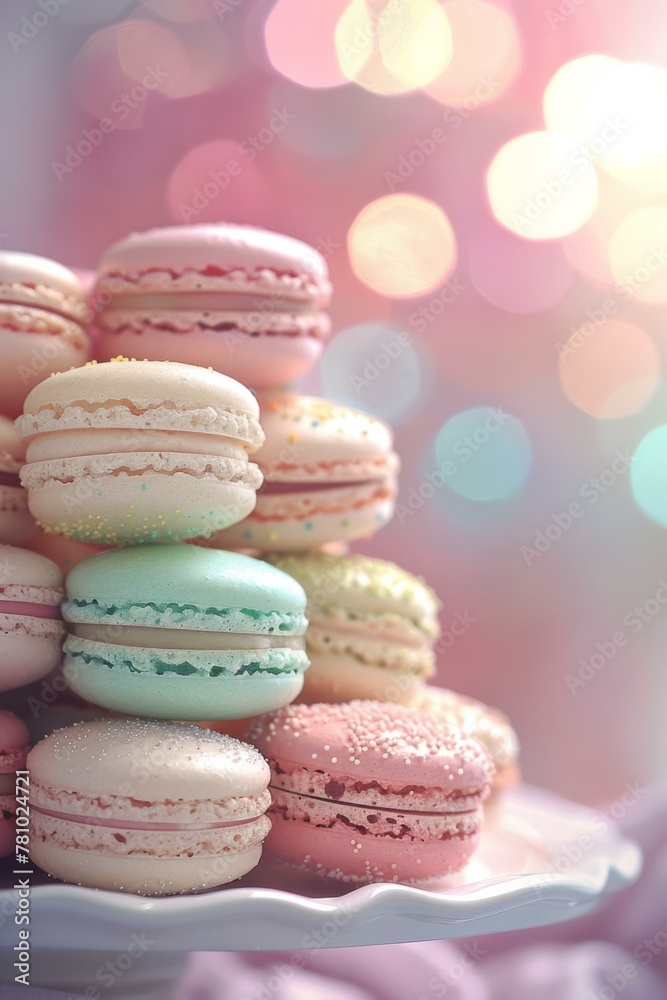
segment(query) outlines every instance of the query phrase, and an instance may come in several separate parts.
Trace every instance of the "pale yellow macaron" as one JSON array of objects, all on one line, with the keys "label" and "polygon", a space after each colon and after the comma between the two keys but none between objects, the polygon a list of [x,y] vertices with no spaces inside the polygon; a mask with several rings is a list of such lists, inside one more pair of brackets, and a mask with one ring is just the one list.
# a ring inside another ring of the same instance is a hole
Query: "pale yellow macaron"
[{"label": "pale yellow macaron", "polygon": [[357,699],[410,703],[435,670],[434,644],[439,635],[438,614],[439,602],[434,592],[419,578],[389,562],[356,554],[340,556],[322,553],[304,555],[272,556],[270,562],[297,579],[307,593],[309,626],[306,636],[307,652],[311,663],[299,701],[311,702],[341,702]]}]

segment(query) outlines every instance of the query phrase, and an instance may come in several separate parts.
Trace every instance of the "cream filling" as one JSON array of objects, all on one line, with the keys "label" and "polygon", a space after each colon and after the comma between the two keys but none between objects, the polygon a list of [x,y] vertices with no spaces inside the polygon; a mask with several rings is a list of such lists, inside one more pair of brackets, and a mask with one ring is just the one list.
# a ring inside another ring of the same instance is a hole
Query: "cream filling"
[{"label": "cream filling", "polygon": [[305,650],[305,636],[299,636],[279,634],[251,634],[163,628],[157,627],[116,625],[108,624],[100,625],[77,623],[70,626],[71,633],[78,637],[103,643],[155,649],[230,650],[248,650],[278,648]]}]

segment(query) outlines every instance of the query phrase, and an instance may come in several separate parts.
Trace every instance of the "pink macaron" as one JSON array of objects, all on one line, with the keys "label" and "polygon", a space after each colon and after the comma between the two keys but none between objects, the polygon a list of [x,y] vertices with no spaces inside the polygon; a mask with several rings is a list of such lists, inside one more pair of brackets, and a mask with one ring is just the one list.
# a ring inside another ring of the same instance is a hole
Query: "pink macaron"
[{"label": "pink macaron", "polygon": [[85,328],[91,316],[84,299],[84,289],[75,273],[57,262],[31,254],[5,251],[0,253],[0,412],[15,418],[21,411],[25,397],[32,388],[52,373],[83,364],[89,356],[89,342]]},{"label": "pink macaron", "polygon": [[494,764],[480,743],[427,717],[419,717],[403,706],[369,701],[354,701],[340,704],[293,705],[261,717],[252,724],[248,736],[269,761],[271,767],[272,829],[266,844],[267,853],[304,872],[355,883],[388,881],[425,886],[465,866],[477,846],[483,819],[482,803],[488,794]]},{"label": "pink macaron", "polygon": [[133,234],[113,245],[102,259],[93,296],[99,334],[96,350],[99,360],[107,360],[121,353],[151,360],[169,360],[213,368],[255,388],[280,386],[306,373],[318,359],[331,326],[324,309],[332,293],[325,261],[315,249],[297,240],[254,227],[216,224],[160,228]]},{"label": "pink macaron", "polygon": [[16,787],[16,771],[24,768],[29,747],[29,734],[26,725],[12,712],[0,710],[0,858],[13,852],[15,845]]},{"label": "pink macaron", "polygon": [[0,545],[0,692],[23,686],[44,677],[62,661],[62,643],[66,633],[59,608],[64,596],[61,572],[57,565],[50,560],[33,552],[7,545]]},{"label": "pink macaron", "polygon": [[21,545],[36,533],[37,527],[28,507],[28,495],[20,481],[19,472],[25,460],[25,449],[19,438],[12,421],[0,415],[0,543]]},{"label": "pink macaron", "polygon": [[245,520],[213,536],[210,544],[228,548],[251,548],[266,552],[304,551],[319,548],[328,543],[352,540],[372,535],[390,519],[394,511],[399,460],[393,449],[393,433],[387,424],[365,413],[320,398],[288,394],[260,397],[260,417],[266,440],[254,457],[263,473],[265,482],[258,494],[256,507]]},{"label": "pink macaron", "polygon": [[27,758],[30,772],[30,859],[53,876],[81,885],[148,895],[165,895],[216,887],[241,877],[257,865],[270,824],[265,813],[270,802],[268,765],[255,748],[236,740],[195,726],[141,719],[100,719],[56,731],[36,745]]}]

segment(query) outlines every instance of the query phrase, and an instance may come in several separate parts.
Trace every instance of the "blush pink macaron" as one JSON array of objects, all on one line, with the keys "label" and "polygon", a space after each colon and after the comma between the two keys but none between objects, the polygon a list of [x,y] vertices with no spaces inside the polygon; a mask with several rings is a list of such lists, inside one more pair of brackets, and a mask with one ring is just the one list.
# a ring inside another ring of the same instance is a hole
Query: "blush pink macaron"
[{"label": "blush pink macaron", "polygon": [[388,425],[368,414],[320,398],[290,394],[267,394],[260,398],[260,417],[266,440],[254,457],[264,476],[264,485],[259,491],[255,509],[242,521],[212,536],[210,545],[228,548],[251,548],[267,553],[312,550],[333,542],[342,542],[371,536],[390,519],[394,512],[399,460],[393,449],[393,433]]},{"label": "blush pink macaron", "polygon": [[257,865],[270,824],[265,814],[270,801],[268,765],[254,748],[235,739],[193,726],[151,720],[106,718],[58,730],[36,745],[27,758],[30,775],[30,859],[51,875],[75,884],[147,895],[166,895],[217,887],[240,877]]},{"label": "blush pink macaron", "polygon": [[84,289],[77,275],[67,267],[44,257],[18,252],[0,252],[0,412],[13,418],[21,412],[24,400],[29,391],[51,373],[83,364],[89,356],[89,344],[86,328],[91,315],[84,298]]},{"label": "blush pink macaron", "polygon": [[418,717],[402,706],[368,701],[354,701],[340,704],[292,705],[259,718],[251,725],[248,736],[269,761],[271,767],[272,829],[266,844],[267,853],[301,871],[354,883],[397,882],[426,886],[465,866],[477,846],[483,820],[482,804],[488,793],[494,764],[480,743],[427,717]]},{"label": "blush pink macaron", "polygon": [[12,712],[0,710],[0,858],[13,852],[15,845],[16,785],[16,771],[24,768],[29,747],[29,734],[26,725]]},{"label": "blush pink macaron", "polygon": [[101,261],[93,298],[97,313],[97,357],[106,361],[120,353],[152,360],[169,360],[213,368],[255,388],[280,386],[306,373],[318,359],[331,325],[324,310],[332,294],[325,260],[315,249],[295,239],[254,227],[222,224],[203,224],[162,228],[132,234],[111,247]]},{"label": "blush pink macaron", "polygon": [[64,596],[62,574],[58,566],[50,560],[33,552],[7,545],[0,545],[0,692],[19,687],[40,679],[60,664],[62,657],[62,643],[66,635],[60,608]]},{"label": "blush pink macaron", "polygon": [[37,526],[28,508],[28,493],[21,484],[19,473],[25,459],[25,449],[11,420],[0,415],[0,543],[21,545],[37,533]]}]

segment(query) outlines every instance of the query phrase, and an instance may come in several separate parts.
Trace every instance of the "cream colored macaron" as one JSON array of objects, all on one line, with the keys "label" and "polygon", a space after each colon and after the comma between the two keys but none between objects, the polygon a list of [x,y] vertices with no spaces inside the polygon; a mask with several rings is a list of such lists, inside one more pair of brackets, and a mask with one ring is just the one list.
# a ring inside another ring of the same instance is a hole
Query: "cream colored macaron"
[{"label": "cream colored macaron", "polygon": [[207,536],[244,518],[255,507],[256,491],[263,481],[260,471],[247,457],[263,443],[257,400],[243,384],[211,370],[175,363],[118,359],[113,362],[89,365],[56,375],[34,388],[25,401],[24,414],[15,424],[27,444],[26,461],[20,479],[29,492],[29,507],[39,524],[48,531],[85,542],[112,545],[143,541],[178,540]]}]

